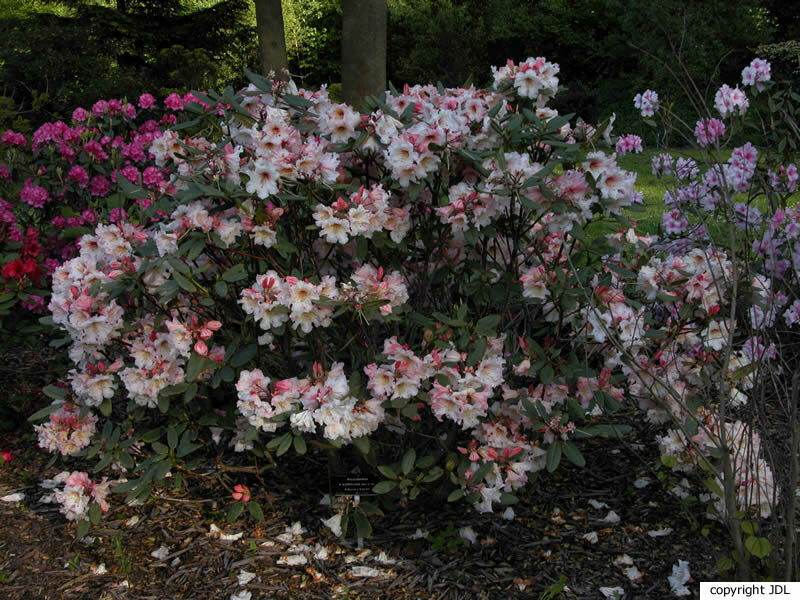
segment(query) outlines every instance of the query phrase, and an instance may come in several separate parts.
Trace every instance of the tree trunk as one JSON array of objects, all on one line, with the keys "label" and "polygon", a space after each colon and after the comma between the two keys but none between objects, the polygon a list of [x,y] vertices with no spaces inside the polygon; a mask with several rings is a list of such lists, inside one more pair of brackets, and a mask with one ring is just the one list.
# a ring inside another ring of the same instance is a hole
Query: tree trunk
[{"label": "tree trunk", "polygon": [[262,73],[266,76],[273,70],[276,78],[287,80],[288,76],[284,70],[288,70],[288,65],[285,45],[284,28],[281,4],[281,0],[254,0],[256,11],[257,31],[261,53]]},{"label": "tree trunk", "polygon": [[343,0],[342,51],[342,89],[344,102],[358,107],[364,96],[381,94],[386,88],[387,20],[387,0]]}]

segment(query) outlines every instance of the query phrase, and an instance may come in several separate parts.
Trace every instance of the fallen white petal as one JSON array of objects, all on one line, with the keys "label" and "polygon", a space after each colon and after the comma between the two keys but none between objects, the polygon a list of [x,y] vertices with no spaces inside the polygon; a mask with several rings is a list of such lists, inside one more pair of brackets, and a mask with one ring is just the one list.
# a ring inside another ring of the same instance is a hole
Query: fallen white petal
[{"label": "fallen white petal", "polygon": [[672,533],[673,529],[668,527],[662,529],[649,531],[648,534],[651,537],[659,537],[668,535]]},{"label": "fallen white petal", "polygon": [[181,560],[180,557],[176,557],[171,561],[170,566],[172,567],[176,567],[180,564]]},{"label": "fallen white petal", "polygon": [[240,532],[236,534],[221,534],[219,537],[220,540],[225,541],[235,541],[241,539],[243,536],[244,532]]},{"label": "fallen white petal", "polygon": [[619,515],[612,510],[611,510],[603,520],[603,522],[610,523],[616,523],[620,521],[620,519]]},{"label": "fallen white petal", "polygon": [[630,580],[634,582],[638,581],[642,578],[642,574],[635,565],[624,569],[623,572]]},{"label": "fallen white petal", "polygon": [[342,533],[342,529],[341,522],[343,514],[339,513],[327,519],[323,519],[322,522],[336,537],[341,537]]},{"label": "fallen white petal", "polygon": [[593,508],[599,510],[605,508],[609,508],[609,505],[603,502],[600,502],[596,500],[592,499],[591,498],[588,502]]},{"label": "fallen white petal", "polygon": [[409,536],[410,539],[424,539],[428,537],[430,533],[426,530],[421,530],[423,529],[418,528],[415,533]]},{"label": "fallen white petal", "polygon": [[620,587],[601,587],[600,590],[604,597],[612,600],[616,600],[622,597],[625,593],[624,589]]},{"label": "fallen white petal", "polygon": [[292,528],[287,527],[286,532],[291,534],[295,536],[299,536],[303,534],[306,530],[302,526],[300,521],[296,521],[291,527]]},{"label": "fallen white petal", "polygon": [[319,546],[314,555],[314,558],[318,560],[327,560],[329,556],[329,550],[323,546]]},{"label": "fallen white petal", "polygon": [[377,569],[371,567],[363,566],[355,566],[350,569],[350,574],[355,577],[377,577],[381,575],[381,571]]},{"label": "fallen white petal", "polygon": [[248,572],[244,570],[240,570],[239,574],[237,576],[237,581],[240,586],[245,586],[257,576],[254,572]]},{"label": "fallen white petal", "polygon": [[222,531],[219,527],[212,523],[210,526],[210,531],[209,529],[208,537],[217,538],[221,535]]},{"label": "fallen white petal", "polygon": [[463,527],[459,529],[459,534],[461,538],[468,541],[472,544],[475,544],[477,541],[477,535],[471,527]]},{"label": "fallen white petal", "polygon": [[129,527],[133,527],[134,526],[139,522],[140,518],[138,515],[134,515],[125,522],[125,525]]},{"label": "fallen white petal", "polygon": [[230,596],[230,600],[251,600],[252,596],[251,592],[244,590],[242,590],[236,593],[235,593]]},{"label": "fallen white petal", "polygon": [[691,593],[689,589],[685,585],[691,577],[689,569],[689,565],[688,561],[679,560],[672,568],[672,573],[668,578],[671,590],[676,596],[685,596]]},{"label": "fallen white petal", "polygon": [[597,532],[593,531],[587,533],[582,536],[581,537],[590,543],[594,544],[598,542],[598,536]]},{"label": "fallen white petal", "polygon": [[12,503],[15,502],[21,502],[25,497],[23,493],[19,492],[13,494],[7,495],[1,498],[0,497],[0,501]]},{"label": "fallen white petal", "polygon": [[505,520],[514,520],[515,518],[515,514],[512,508],[509,505],[503,513],[502,518]]},{"label": "fallen white petal", "polygon": [[615,566],[634,565],[633,560],[630,556],[626,554],[622,554],[617,556],[614,561]]},{"label": "fallen white petal", "polygon": [[169,554],[169,549],[166,545],[162,545],[159,549],[150,553],[153,557],[159,560],[164,560]]},{"label": "fallen white petal", "polygon": [[91,572],[95,575],[102,575],[107,573],[107,569],[104,563],[101,563],[101,564],[93,568]]},{"label": "fallen white petal", "polygon": [[384,564],[395,564],[397,561],[394,559],[389,558],[387,554],[382,550],[379,555],[375,557],[375,561]]},{"label": "fallen white petal", "polygon": [[280,565],[293,566],[298,566],[306,564],[308,562],[306,556],[301,554],[296,555],[281,556],[276,563]]},{"label": "fallen white petal", "polygon": [[642,478],[635,480],[633,483],[634,487],[638,488],[639,489],[643,488],[649,485],[652,481],[648,478]]}]

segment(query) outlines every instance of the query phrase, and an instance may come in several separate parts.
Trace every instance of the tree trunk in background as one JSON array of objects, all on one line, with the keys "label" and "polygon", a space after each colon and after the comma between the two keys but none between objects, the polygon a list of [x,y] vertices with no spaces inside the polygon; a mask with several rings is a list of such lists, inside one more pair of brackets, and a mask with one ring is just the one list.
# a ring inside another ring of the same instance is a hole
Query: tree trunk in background
[{"label": "tree trunk in background", "polygon": [[283,79],[288,78],[282,69],[288,69],[288,65],[285,45],[284,28],[281,4],[281,0],[254,0],[256,11],[257,30],[261,55],[262,73],[266,76],[270,71],[274,71],[276,78]]},{"label": "tree trunk in background", "polygon": [[377,95],[386,90],[387,20],[387,0],[343,0],[342,37],[342,87],[343,99],[347,103],[357,107],[365,95]]}]

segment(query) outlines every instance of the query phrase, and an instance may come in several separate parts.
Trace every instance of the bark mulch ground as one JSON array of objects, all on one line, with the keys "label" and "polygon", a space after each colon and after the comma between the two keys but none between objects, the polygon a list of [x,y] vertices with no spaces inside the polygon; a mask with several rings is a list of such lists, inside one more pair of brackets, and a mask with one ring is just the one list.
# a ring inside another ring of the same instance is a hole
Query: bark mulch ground
[{"label": "bark mulch ground", "polygon": [[[374,536],[359,545],[358,540],[336,538],[320,522],[332,516],[331,507],[319,504],[327,489],[327,462],[324,457],[282,457],[277,471],[266,473],[261,482],[233,479],[211,460],[187,479],[181,489],[163,488],[145,505],[127,506],[117,497],[101,523],[82,540],[75,540],[75,524],[65,520],[55,505],[40,502],[46,491],[37,484],[69,466],[48,466],[50,457],[38,449],[30,425],[18,422],[11,432],[0,432],[0,450],[13,450],[13,460],[0,466],[0,497],[19,492],[26,495],[21,503],[0,502],[0,598],[11,600],[63,599],[122,600],[192,600],[241,598],[262,599],[422,599],[603,598],[599,587],[623,587],[626,599],[672,598],[667,578],[678,559],[688,560],[694,582],[716,578],[715,561],[725,553],[725,539],[720,526],[705,518],[701,503],[687,504],[668,492],[677,482],[672,475],[659,482],[653,469],[659,464],[651,429],[634,422],[634,433],[624,441],[596,439],[582,447],[588,463],[582,470],[565,463],[553,474],[542,473],[521,495],[514,520],[504,520],[500,514],[480,514],[463,504],[417,502],[396,508],[373,522]],[[27,351],[0,373],[0,400],[29,403],[28,413],[47,402],[38,390],[47,367]],[[265,509],[265,520],[259,523],[247,518],[228,525],[225,516],[233,484],[247,481]],[[562,581],[567,585],[561,595],[545,596],[546,589]],[[209,534],[213,524],[227,535],[242,534],[232,541]],[[460,536],[461,528],[472,528],[474,543]],[[254,574],[249,583],[239,585],[242,571]],[[633,564],[614,564],[625,553]],[[596,532],[595,543],[582,536]],[[689,583],[695,598],[699,586]],[[643,477],[651,482],[641,488]]]},{"label": "bark mulch ground", "polygon": [[[417,504],[401,507],[374,522],[375,535],[358,546],[357,541],[336,539],[321,523],[332,511],[320,503],[327,474],[322,464],[290,458],[280,472],[266,475],[260,500],[266,511],[261,524],[246,518],[229,525],[224,518],[229,496],[212,471],[189,479],[185,490],[162,489],[154,499],[140,506],[114,505],[101,524],[81,541],[75,540],[75,525],[66,521],[54,505],[38,502],[45,493],[36,483],[58,470],[44,468],[47,457],[35,450],[32,435],[23,433],[8,443],[17,453],[12,462],[0,466],[0,496],[19,491],[26,495],[22,503],[0,503],[0,597],[11,599],[227,599],[246,590],[253,598],[441,599],[535,598],[563,577],[567,586],[563,598],[602,598],[600,586],[625,588],[625,598],[671,598],[667,577],[678,559],[689,561],[694,581],[713,579],[715,559],[725,551],[721,528],[703,517],[702,505],[686,505],[667,491],[674,481],[658,481],[649,467],[658,461],[653,450],[627,449],[617,441],[595,439],[585,451],[587,465],[582,470],[565,464],[553,475],[544,474],[521,495],[514,520],[503,520],[499,514],[480,514],[461,504],[419,508]],[[226,534],[243,534],[230,542],[208,534],[213,523]],[[476,538],[474,544],[462,538],[458,531],[471,526]],[[256,575],[242,587],[237,578],[242,570]],[[642,576],[633,582],[623,569],[634,566]],[[645,442],[646,430],[640,429],[628,443]],[[633,565],[615,565],[615,560],[626,553]],[[643,488],[633,482],[646,476],[651,482]],[[581,537],[596,531],[596,544]],[[606,519],[612,509],[620,520]]]}]

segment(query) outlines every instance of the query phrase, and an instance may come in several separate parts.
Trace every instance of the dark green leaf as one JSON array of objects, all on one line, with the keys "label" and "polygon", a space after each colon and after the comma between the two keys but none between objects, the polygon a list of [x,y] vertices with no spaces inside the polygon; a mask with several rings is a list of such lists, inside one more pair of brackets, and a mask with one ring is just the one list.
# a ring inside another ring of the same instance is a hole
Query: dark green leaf
[{"label": "dark green leaf", "polygon": [[403,474],[408,475],[413,468],[414,464],[416,460],[416,451],[412,448],[407,451],[402,458],[400,463]]},{"label": "dark green leaf", "polygon": [[228,523],[232,523],[236,521],[244,510],[244,505],[240,500],[231,505],[227,512],[227,519]]},{"label": "dark green leaf", "polygon": [[560,463],[562,451],[562,447],[561,442],[555,441],[550,447],[547,452],[546,461],[547,471],[552,473],[556,470]]},{"label": "dark green leaf", "polygon": [[379,494],[385,494],[391,491],[396,488],[397,484],[395,481],[385,480],[374,485],[372,489],[374,493]]},{"label": "dark green leaf", "polygon": [[396,479],[398,476],[397,472],[389,465],[379,465],[377,468],[383,475],[389,479]]},{"label": "dark green leaf", "polygon": [[249,344],[237,352],[230,360],[230,366],[236,368],[243,366],[251,360],[256,354],[259,347],[255,344]]},{"label": "dark green leaf", "polygon": [[353,514],[353,519],[356,524],[358,535],[364,538],[369,538],[372,534],[372,527],[366,515],[360,509],[356,509]]},{"label": "dark green leaf", "polygon": [[242,280],[247,277],[247,271],[242,263],[238,263],[227,270],[222,274],[222,279],[227,282],[234,282]]},{"label": "dark green leaf", "polygon": [[448,495],[447,502],[454,502],[464,497],[466,491],[462,488],[456,488]]},{"label": "dark green leaf", "polygon": [[250,501],[247,506],[248,510],[250,514],[255,520],[260,522],[264,520],[264,514],[261,505],[257,502]]},{"label": "dark green leaf", "polygon": [[569,461],[579,467],[585,467],[585,459],[577,447],[570,441],[564,441],[563,444],[563,452]]},{"label": "dark green leaf", "polygon": [[[65,400],[67,393],[67,389],[53,385],[49,385],[42,388],[42,392],[49,397],[53,399],[60,400]],[[34,417],[32,417],[28,420],[30,420]]]},{"label": "dark green leaf", "polygon": [[90,526],[89,520],[81,520],[77,522],[76,535],[76,539],[80,540],[85,537],[88,533]]},{"label": "dark green leaf", "polygon": [[62,404],[52,404],[36,412],[29,417],[28,416],[28,421],[34,422],[48,416],[62,407]]},{"label": "dark green leaf", "polygon": [[467,366],[474,366],[478,364],[482,359],[485,353],[487,347],[488,341],[486,337],[480,337],[475,343],[475,345],[472,351],[469,355],[467,359]]}]

